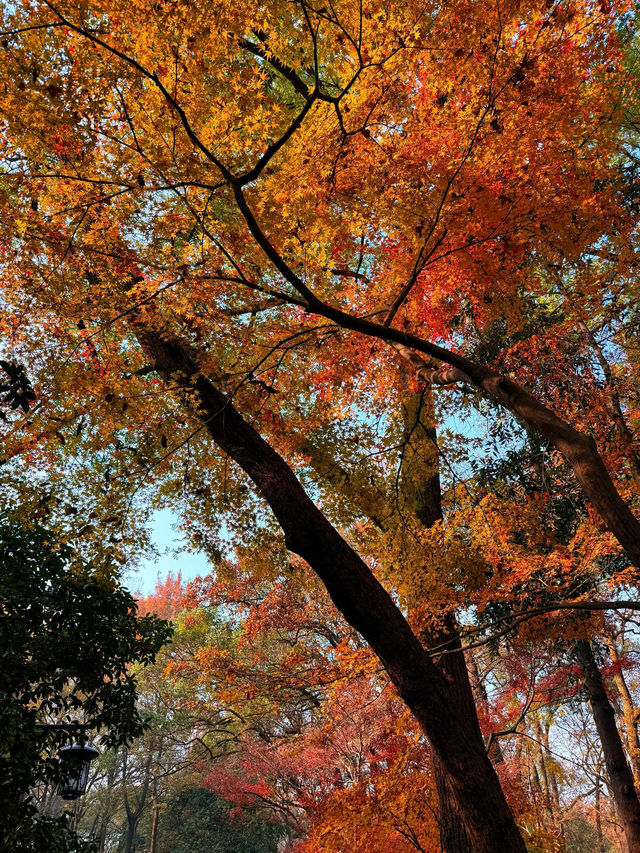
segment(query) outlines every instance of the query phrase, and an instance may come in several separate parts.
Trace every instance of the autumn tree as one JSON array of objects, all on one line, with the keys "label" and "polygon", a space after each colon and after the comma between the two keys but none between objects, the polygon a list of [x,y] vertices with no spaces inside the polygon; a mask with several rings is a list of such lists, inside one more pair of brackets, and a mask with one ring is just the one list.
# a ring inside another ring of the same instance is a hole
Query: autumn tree
[{"label": "autumn tree", "polygon": [[[431,745],[464,831],[477,851],[525,849],[482,741],[464,677],[458,694],[426,648],[431,641],[389,592],[414,565],[416,550],[389,549],[388,565],[354,534],[358,517],[345,518],[314,482],[308,443],[337,446],[362,474],[358,458],[404,445],[403,403],[424,383],[457,388],[438,405],[486,406],[493,425],[512,415],[546,442],[550,453],[576,476],[584,508],[566,561],[624,548],[635,567],[640,559],[640,526],[634,514],[636,358],[630,345],[637,309],[635,217],[616,158],[623,131],[622,97],[629,79],[618,29],[627,7],[601,3],[510,3],[492,8],[471,1],[442,4],[246,4],[233,10],[216,4],[22,1],[6,8],[2,28],[4,170],[2,187],[3,335],[39,397],[25,418],[16,410],[7,422],[6,455],[17,478],[28,464],[49,469],[57,492],[43,504],[22,487],[19,500],[92,548],[123,557],[131,546],[140,491],[153,484],[158,502],[179,496],[192,523],[192,537],[214,552],[230,537],[258,553],[278,521],[286,546],[314,569],[339,611],[370,645]],[[507,598],[514,585],[503,583],[505,560],[494,548],[492,569],[468,552],[462,530],[490,555],[491,543],[454,502],[448,522],[417,538],[430,570],[422,591],[432,611],[456,608],[467,590]],[[527,566],[527,547],[535,537],[535,502],[508,508],[515,524],[502,525],[505,503],[487,499],[469,507],[472,515],[491,514],[498,532],[526,525],[516,581],[534,577],[544,561]],[[565,362],[556,344],[582,334],[606,378],[596,398],[615,408],[614,429],[599,417],[586,373]],[[459,639],[445,624],[453,660],[460,662]],[[438,564],[439,537],[449,536],[448,560]],[[496,539],[509,551],[509,531]]]}]

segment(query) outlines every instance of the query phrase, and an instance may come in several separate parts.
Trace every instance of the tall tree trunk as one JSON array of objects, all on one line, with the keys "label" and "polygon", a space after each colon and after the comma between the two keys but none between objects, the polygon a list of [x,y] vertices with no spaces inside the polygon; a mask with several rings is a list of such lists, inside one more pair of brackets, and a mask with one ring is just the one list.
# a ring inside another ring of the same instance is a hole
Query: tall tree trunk
[{"label": "tall tree trunk", "polygon": [[561,814],[559,787],[557,777],[552,759],[552,755],[549,738],[551,722],[551,717],[549,716],[540,726],[542,743],[544,748],[543,755],[543,759],[546,763],[546,772],[550,787],[551,809],[553,824],[559,831],[559,836],[558,840],[559,850],[566,850],[565,826]]},{"label": "tall tree trunk", "polygon": [[134,843],[136,835],[136,831],[138,820],[132,818],[127,812],[127,829],[123,849],[123,853],[132,853]]},{"label": "tall tree trunk", "polygon": [[127,821],[127,832],[125,838],[123,853],[132,853],[134,843],[136,838],[138,825],[146,805],[149,790],[151,765],[153,758],[153,749],[151,749],[147,757],[144,768],[143,783],[139,790],[138,797],[135,807],[132,808],[127,792],[126,782],[127,755],[126,750],[123,756],[123,773],[122,777],[123,787],[123,796]]},{"label": "tall tree trunk", "polygon": [[602,828],[601,811],[601,780],[598,774],[596,781],[595,794],[595,803],[596,825],[598,844],[598,853],[606,853],[604,844],[604,840]]},{"label": "tall tree trunk", "polygon": [[[409,437],[404,451],[401,483],[402,495],[408,507],[423,526],[428,529],[443,518],[437,435],[434,423],[434,408],[431,391],[424,394],[415,394],[406,401],[404,409],[405,434]],[[447,615],[444,625],[435,630],[425,632],[421,638],[427,648],[444,650],[436,659],[436,664],[447,680],[452,708],[461,726],[484,745],[478,722],[474,699],[454,617]],[[447,766],[435,755],[433,765],[439,808],[439,828],[442,853],[466,853],[473,847],[450,785]]]},{"label": "tall tree trunk", "polygon": [[534,724],[536,737],[539,747],[539,755],[538,757],[540,770],[539,775],[541,782],[541,788],[543,797],[544,805],[548,813],[550,823],[553,827],[555,821],[554,806],[550,778],[547,766],[547,753],[542,726],[539,717],[536,717]]},{"label": "tall tree trunk", "polygon": [[[99,830],[97,834],[99,853],[105,853],[107,841],[107,832],[113,809],[114,785],[116,777],[117,767],[116,760],[109,764],[104,785],[104,795],[102,799],[102,807],[99,814]],[[114,757],[118,755],[117,748]]]},{"label": "tall tree trunk", "polygon": [[[480,673],[475,655],[473,650],[468,650],[465,654],[465,659],[473,696],[476,707],[480,704],[488,706],[489,699],[484,681]],[[488,749],[489,756],[495,766],[504,762],[504,755],[498,738],[491,738],[490,745]]]},{"label": "tall tree trunk", "polygon": [[[433,636],[433,645],[446,646],[445,653],[438,659],[438,665],[447,680],[449,687],[449,700],[460,726],[484,749],[484,743],[480,729],[458,631],[451,617],[447,626]],[[439,806],[439,828],[442,853],[466,853],[474,849],[462,815],[459,809],[450,783],[448,770],[443,761],[436,757],[433,763]]]},{"label": "tall tree trunk", "polygon": [[[438,451],[435,442],[436,435],[432,424],[433,410],[429,393],[411,396],[405,405],[404,417],[406,432],[411,437],[405,448],[400,486],[403,500],[421,524],[428,528],[442,517]],[[351,486],[349,474],[332,455],[306,438],[303,444],[303,450],[323,479],[341,492],[382,531],[389,531],[389,520],[385,512],[380,511],[380,494],[374,486],[359,482],[356,490]],[[420,637],[426,648],[447,647],[447,652],[436,661],[445,674],[452,693],[452,701],[457,702],[462,698],[461,706],[455,709],[462,725],[477,727],[477,717],[474,700],[469,700],[467,667],[460,664],[455,622],[450,618],[446,630],[433,631]],[[447,778],[447,767],[434,755],[433,768],[439,807],[439,826],[441,846],[444,853],[468,853],[472,846]]]},{"label": "tall tree trunk", "polygon": [[448,772],[440,759],[434,754],[432,765],[433,769],[439,808],[438,825],[440,837],[441,853],[466,853],[475,849],[466,829],[465,824],[459,812],[452,788],[448,783]]},{"label": "tall tree trunk", "polygon": [[227,396],[221,392],[200,372],[195,358],[186,346],[176,339],[171,340],[139,325],[136,331],[141,344],[164,379],[184,388],[186,406],[191,393],[199,402],[197,413],[215,443],[237,463],[252,480],[270,506],[283,530],[287,547],[306,561],[322,581],[335,605],[352,627],[359,631],[382,662],[392,682],[428,738],[437,757],[447,769],[450,789],[471,840],[471,849],[477,853],[524,853],[525,847],[480,737],[463,726],[452,708],[449,684],[409,626],[401,612],[367,566],[313,503],[285,461],[236,410]]},{"label": "tall tree trunk", "polygon": [[[640,739],[638,733],[638,711],[635,706],[621,668],[612,677],[620,697],[622,708],[622,715],[627,741],[627,745],[636,785],[640,785]],[[606,643],[613,663],[620,663],[620,658],[616,644],[613,639],[608,639]]]},{"label": "tall tree trunk", "polygon": [[629,853],[640,853],[640,803],[635,789],[633,776],[625,754],[620,736],[616,726],[614,710],[606,694],[602,677],[595,661],[591,645],[587,640],[578,640],[574,648],[582,671],[582,683],[589,700],[598,734],[602,745],[609,781],[617,811],[622,824],[628,847]]}]

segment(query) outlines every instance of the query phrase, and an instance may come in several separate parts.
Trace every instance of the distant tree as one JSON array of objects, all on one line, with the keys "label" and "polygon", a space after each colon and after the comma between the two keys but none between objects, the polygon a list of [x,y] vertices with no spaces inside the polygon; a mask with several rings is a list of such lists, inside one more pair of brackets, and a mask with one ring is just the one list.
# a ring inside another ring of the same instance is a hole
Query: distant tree
[{"label": "distant tree", "polygon": [[159,820],[156,853],[198,853],[205,850],[211,853],[276,853],[283,827],[265,821],[252,812],[243,812],[241,817],[232,815],[232,805],[223,798],[205,790],[196,788],[183,790],[168,801]]},{"label": "distant tree", "polygon": [[566,843],[566,849],[567,853],[593,853],[593,851],[598,851],[598,853],[607,853],[611,848],[607,841],[604,846],[599,845],[597,834],[593,826],[584,817],[578,816],[565,823]]},{"label": "distant tree", "polygon": [[138,617],[135,600],[112,576],[108,567],[97,570],[80,562],[68,546],[56,544],[44,527],[25,527],[6,516],[0,516],[0,722],[0,850],[69,851],[88,849],[68,828],[64,819],[40,818],[29,794],[37,783],[58,781],[58,750],[64,745],[99,735],[99,743],[107,747],[125,743],[141,733],[146,725],[136,705],[136,679],[128,667],[133,663],[150,663],[171,634],[170,624],[153,615]]},{"label": "distant tree", "polygon": [[151,594],[138,600],[138,607],[141,612],[154,614],[164,619],[174,619],[182,609],[186,588],[182,581],[181,571],[175,575],[170,571],[163,580],[157,579],[154,590]]}]

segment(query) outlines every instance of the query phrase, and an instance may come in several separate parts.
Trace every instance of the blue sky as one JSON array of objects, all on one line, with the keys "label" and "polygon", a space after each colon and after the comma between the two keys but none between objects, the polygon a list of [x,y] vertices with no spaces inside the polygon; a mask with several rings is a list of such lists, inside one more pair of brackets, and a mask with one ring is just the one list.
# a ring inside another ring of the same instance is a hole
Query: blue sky
[{"label": "blue sky", "polygon": [[174,576],[181,572],[183,580],[192,580],[195,576],[208,574],[211,570],[211,564],[203,553],[185,551],[186,543],[178,528],[178,518],[171,510],[166,509],[155,512],[151,525],[153,543],[159,555],[157,559],[142,562],[138,568],[125,574],[125,582],[129,589],[145,595],[153,591],[157,579],[164,580],[171,571]]}]

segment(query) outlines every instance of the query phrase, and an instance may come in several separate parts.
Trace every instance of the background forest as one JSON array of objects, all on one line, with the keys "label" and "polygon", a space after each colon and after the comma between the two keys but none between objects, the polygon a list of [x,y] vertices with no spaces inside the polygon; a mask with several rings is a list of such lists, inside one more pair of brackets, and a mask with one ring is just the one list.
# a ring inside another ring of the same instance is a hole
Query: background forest
[{"label": "background forest", "polygon": [[[328,601],[310,606],[309,592],[295,582],[276,588],[230,590],[227,583],[209,578],[187,589],[172,576],[139,604],[175,621],[176,633],[155,664],[139,674],[140,703],[152,722],[146,733],[128,748],[104,753],[92,769],[89,793],[72,807],[79,831],[98,835],[101,850],[148,851],[154,834],[155,851],[182,853],[205,850],[256,853],[281,850],[439,851],[438,808],[429,749],[378,671],[375,660],[344,622],[336,618]],[[538,631],[473,649],[467,656],[478,713],[492,759],[531,850],[586,853],[627,850],[612,796],[602,749],[573,651],[565,642],[542,643]],[[609,622],[600,622],[593,646],[637,780],[639,704],[637,618],[623,612]],[[45,795],[39,807],[54,814],[62,803]]]},{"label": "background forest", "polygon": [[[86,796],[74,804],[68,827],[95,838],[100,851],[332,851],[454,853],[640,853],[640,673],[638,662],[640,527],[639,231],[640,187],[637,11],[633,3],[604,0],[407,0],[273,0],[230,5],[222,0],[17,0],[4,6],[0,26],[1,495],[14,527],[38,542],[66,584],[90,576],[85,601],[122,602],[124,623],[136,615],[117,579],[152,551],[148,526],[155,510],[171,507],[191,548],[208,555],[212,573],[189,584],[170,576],[137,609],[173,621],[174,635],[152,618],[127,640],[128,668],[113,669],[83,703],[81,673],[57,669],[48,686],[68,698],[64,725],[87,728],[102,746]],[[109,693],[138,691],[135,725],[105,737],[96,706],[109,713]],[[54,784],[41,783],[34,796],[42,816],[61,813]],[[53,720],[54,707],[33,690],[25,707],[34,720]],[[37,603],[48,613],[54,581],[41,572]],[[106,634],[88,632],[87,649],[103,651]],[[33,615],[24,575],[12,579]],[[74,632],[63,619],[62,646]]]}]

